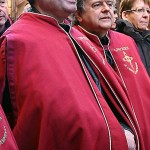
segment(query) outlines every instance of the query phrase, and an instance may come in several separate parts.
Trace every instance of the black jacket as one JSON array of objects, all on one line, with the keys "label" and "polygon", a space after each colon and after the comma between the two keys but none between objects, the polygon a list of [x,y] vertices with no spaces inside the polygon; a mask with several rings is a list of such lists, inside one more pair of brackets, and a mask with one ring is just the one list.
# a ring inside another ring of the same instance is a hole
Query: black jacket
[{"label": "black jacket", "polygon": [[0,33],[0,38],[4,32],[12,25],[12,21],[9,17],[7,20],[8,21],[6,21],[3,29]]},{"label": "black jacket", "polygon": [[133,38],[137,45],[139,54],[144,65],[150,77],[150,30],[146,30],[142,32],[141,32],[137,30],[127,21],[122,19],[118,19],[116,22],[117,28],[116,26],[116,31],[123,33],[127,35],[128,35]]}]

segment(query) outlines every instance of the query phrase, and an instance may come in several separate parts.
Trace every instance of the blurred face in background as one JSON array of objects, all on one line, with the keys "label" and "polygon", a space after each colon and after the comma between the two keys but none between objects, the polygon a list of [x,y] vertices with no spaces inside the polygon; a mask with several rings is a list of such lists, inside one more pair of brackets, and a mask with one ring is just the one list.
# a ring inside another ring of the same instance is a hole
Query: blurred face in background
[{"label": "blurred face in background", "polygon": [[0,0],[0,26],[3,26],[4,25],[8,18],[8,9],[7,0]]},{"label": "blurred face in background", "polygon": [[79,22],[80,25],[85,29],[90,32],[99,36],[99,37],[103,37],[111,27],[114,21],[113,17],[114,5],[114,0],[85,0],[84,4],[84,8],[82,12],[78,12],[77,10],[77,18]]},{"label": "blurred face in background", "polygon": [[135,0],[135,2],[133,4],[132,8],[129,10],[123,11],[122,14],[122,18],[129,21],[135,28],[141,31],[146,30],[148,26],[149,22],[150,9],[148,4],[146,4],[141,0]]},{"label": "blurred face in background", "polygon": [[31,6],[29,3],[27,3],[24,8],[23,12],[28,12],[30,10]]},{"label": "blurred face in background", "polygon": [[114,29],[112,30],[116,29],[116,21],[118,17],[118,12],[117,7],[118,9],[117,5],[117,1],[115,0],[114,1],[114,12],[113,10],[114,14],[114,21],[111,27],[111,29]]},{"label": "blurred face in background", "polygon": [[115,23],[118,17],[118,12],[116,8],[114,8],[114,21],[111,27],[111,29],[115,29],[116,27],[116,23]]}]

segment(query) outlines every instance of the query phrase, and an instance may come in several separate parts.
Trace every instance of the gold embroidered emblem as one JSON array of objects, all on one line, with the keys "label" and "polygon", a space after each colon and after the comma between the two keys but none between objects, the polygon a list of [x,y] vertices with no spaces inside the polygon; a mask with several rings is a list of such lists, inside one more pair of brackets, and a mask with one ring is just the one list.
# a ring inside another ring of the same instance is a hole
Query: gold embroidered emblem
[{"label": "gold embroidered emblem", "polygon": [[138,66],[137,62],[134,62],[133,64],[133,57],[128,56],[127,53],[123,52],[124,54],[123,62],[124,61],[128,63],[128,64],[129,65],[125,64],[124,65],[127,69],[135,74],[139,73],[138,72]]},{"label": "gold embroidered emblem", "polygon": [[[5,143],[5,142],[7,138],[7,131],[5,126],[2,127],[4,127],[3,131],[4,129],[3,134],[3,135],[1,139],[0,140],[0,146]],[[2,119],[2,117],[0,117],[0,122]]]}]

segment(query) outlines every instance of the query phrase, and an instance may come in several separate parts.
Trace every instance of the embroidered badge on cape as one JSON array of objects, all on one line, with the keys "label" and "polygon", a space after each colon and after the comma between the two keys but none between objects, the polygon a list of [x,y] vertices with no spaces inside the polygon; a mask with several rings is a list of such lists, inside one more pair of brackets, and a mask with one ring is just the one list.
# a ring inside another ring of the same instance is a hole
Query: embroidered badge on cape
[{"label": "embroidered badge on cape", "polygon": [[130,71],[135,74],[139,73],[138,72],[138,66],[137,62],[133,62],[133,57],[128,56],[127,53],[126,53],[123,51],[124,56],[123,61],[128,63],[123,65]]}]

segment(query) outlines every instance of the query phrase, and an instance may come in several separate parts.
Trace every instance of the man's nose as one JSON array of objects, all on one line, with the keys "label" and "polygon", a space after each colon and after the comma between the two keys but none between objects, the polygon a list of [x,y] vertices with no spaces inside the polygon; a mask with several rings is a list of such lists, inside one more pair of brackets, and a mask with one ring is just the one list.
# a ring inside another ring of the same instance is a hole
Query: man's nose
[{"label": "man's nose", "polygon": [[110,10],[111,8],[109,6],[106,2],[103,2],[102,8],[104,9],[102,10]]}]

